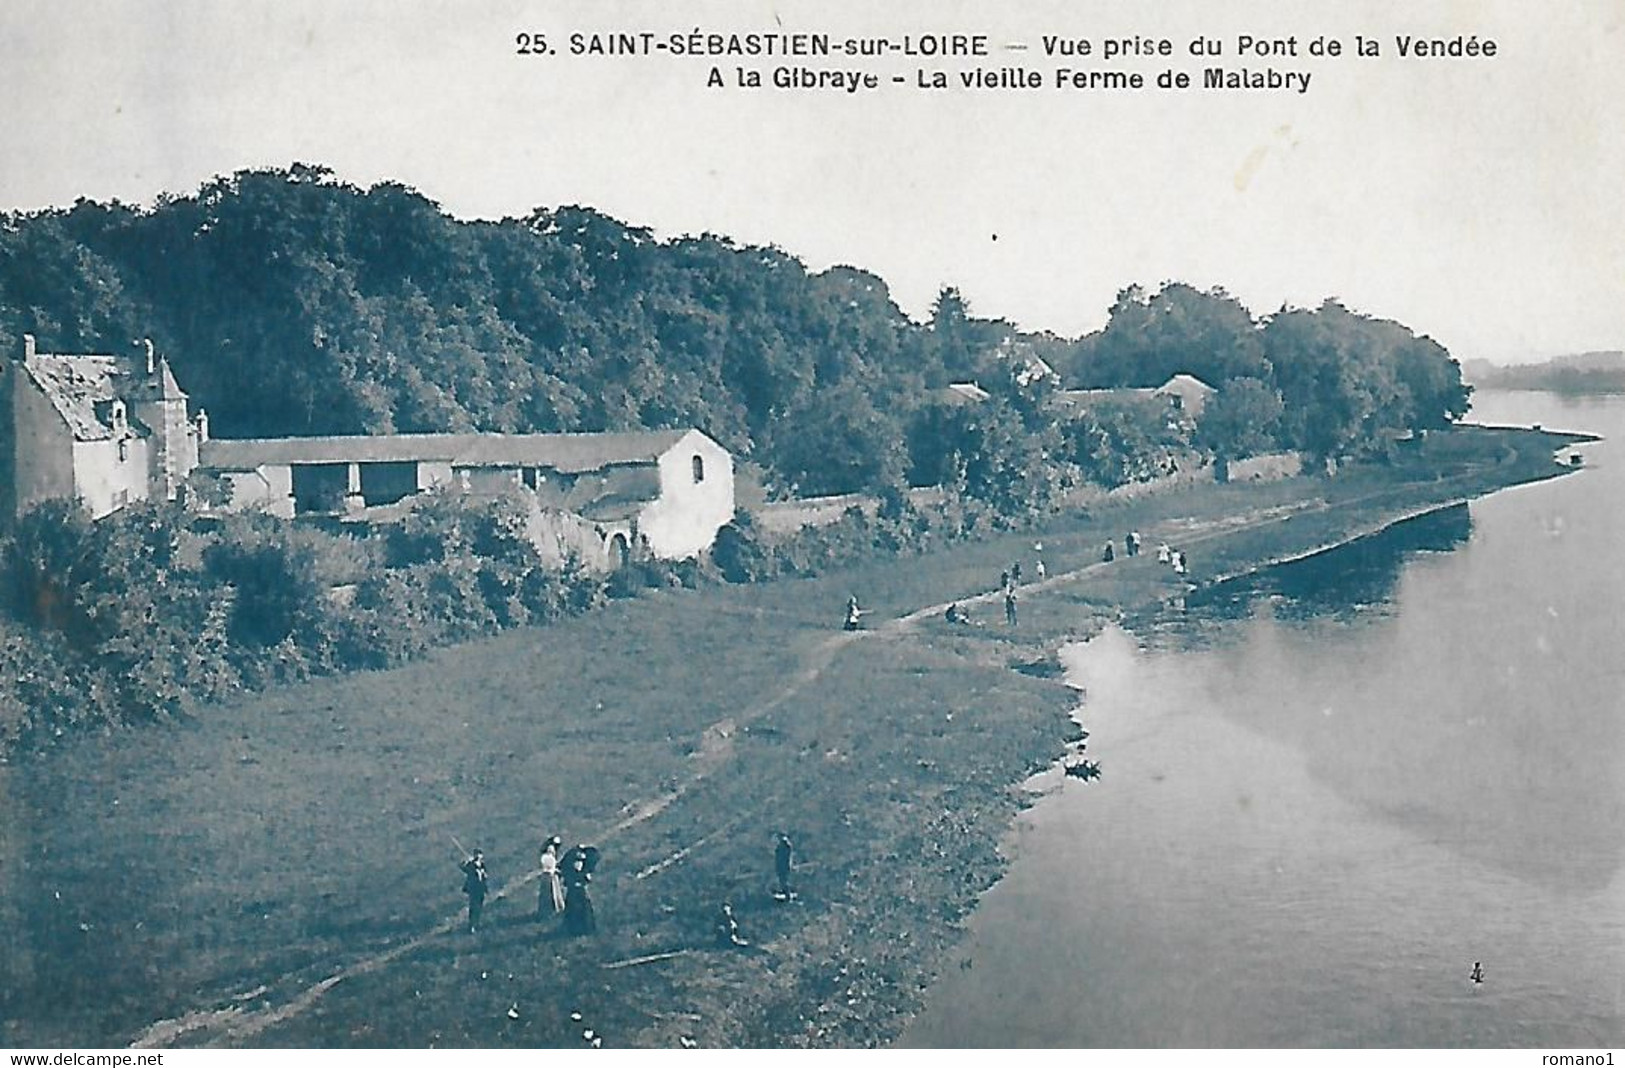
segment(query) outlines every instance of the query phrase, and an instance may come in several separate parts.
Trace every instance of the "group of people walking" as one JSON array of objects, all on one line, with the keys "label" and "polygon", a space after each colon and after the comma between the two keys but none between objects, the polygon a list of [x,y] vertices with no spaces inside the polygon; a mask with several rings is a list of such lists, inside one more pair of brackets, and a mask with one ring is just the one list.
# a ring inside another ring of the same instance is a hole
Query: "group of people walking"
[{"label": "group of people walking", "polygon": [[1185,575],[1188,571],[1187,557],[1183,551],[1172,548],[1165,543],[1158,546],[1158,562],[1168,564],[1177,575]]},{"label": "group of people walking", "polygon": [[[1142,541],[1141,536],[1138,531],[1130,531],[1123,539],[1125,557],[1136,558],[1140,552]],[[1103,562],[1109,563],[1114,561],[1117,555],[1114,541],[1107,541],[1102,554]]]},{"label": "group of people walking", "polygon": [[[1157,550],[1157,562],[1169,565],[1176,574],[1185,575],[1188,571],[1188,562],[1184,552],[1171,547],[1166,543],[1160,543]],[[1123,539],[1123,554],[1128,558],[1138,557],[1143,542],[1138,531],[1130,531]],[[1118,555],[1114,541],[1107,541],[1102,552],[1102,562],[1112,563]]]},{"label": "group of people walking", "polygon": [[[571,935],[585,935],[596,932],[596,921],[592,903],[587,889],[599,859],[599,849],[582,842],[561,855],[562,839],[553,835],[544,841],[539,858],[540,881],[536,917],[541,920],[562,913],[564,933]],[[460,867],[464,875],[463,892],[468,900],[467,922],[469,933],[478,933],[489,888],[489,877],[482,850],[476,848]]]},{"label": "group of people walking", "polygon": [[[588,889],[602,854],[597,847],[581,843],[561,853],[562,839],[555,835],[544,840],[538,859],[539,880],[536,919],[543,920],[562,914],[562,933],[571,936],[592,935],[597,929],[595,912]],[[460,867],[464,875],[463,892],[467,898],[467,925],[470,933],[478,933],[489,888],[489,877],[482,850],[474,849]],[[795,847],[787,833],[779,832],[775,837],[774,860],[775,878],[774,901],[789,902],[797,897],[791,883]],[[731,929],[729,940],[733,945],[747,945],[739,936],[730,903],[723,902],[723,915]]]}]

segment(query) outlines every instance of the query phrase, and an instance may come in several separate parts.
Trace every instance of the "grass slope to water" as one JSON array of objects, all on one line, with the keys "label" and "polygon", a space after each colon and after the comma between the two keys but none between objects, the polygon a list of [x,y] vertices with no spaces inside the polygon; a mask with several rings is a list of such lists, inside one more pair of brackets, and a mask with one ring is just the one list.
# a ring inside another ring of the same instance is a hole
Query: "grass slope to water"
[{"label": "grass slope to water", "polygon": [[[1015,786],[1062,754],[1076,695],[1039,670],[1062,641],[1087,636],[1125,607],[1175,598],[1187,588],[1150,556],[1099,565],[1101,544],[1132,529],[1188,550],[1196,580],[1238,572],[1376,529],[1398,516],[1557,472],[1550,458],[1564,436],[1488,430],[1406,467],[1265,485],[1221,486],[1113,504],[1092,514],[926,556],[876,562],[822,579],[658,594],[549,627],[448,649],[404,669],[316,681],[214,707],[187,724],[91,736],[0,769],[0,1045],[518,1046],[579,1044],[587,1027],[611,1045],[872,1045],[891,1038],[942,964],[962,918],[1003,869],[996,844],[1028,796]],[[536,850],[547,833],[599,843],[606,858],[592,889],[601,934],[568,941],[534,919]],[[981,628],[948,628],[937,607],[991,592],[1003,567],[1020,558],[1030,581],[1036,539],[1053,578],[1022,593],[1020,627],[1006,628],[995,596],[973,603]],[[462,933],[456,839],[485,849],[497,896],[480,936]],[[772,902],[772,833],[783,827],[797,840],[799,901]],[[751,951],[712,949],[712,921],[721,900],[732,900]],[[858,635],[839,631],[842,603],[854,590],[872,612]]]}]

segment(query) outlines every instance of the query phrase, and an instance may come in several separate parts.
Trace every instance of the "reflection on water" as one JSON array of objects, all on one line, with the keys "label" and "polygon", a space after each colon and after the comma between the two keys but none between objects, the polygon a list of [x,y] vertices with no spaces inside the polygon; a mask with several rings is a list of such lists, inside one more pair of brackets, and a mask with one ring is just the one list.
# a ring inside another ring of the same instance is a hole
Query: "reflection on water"
[{"label": "reflection on water", "polygon": [[1472,512],[1465,503],[1420,516],[1338,548],[1196,590],[1175,606],[1154,606],[1128,617],[1124,623],[1151,648],[1192,649],[1223,640],[1233,624],[1263,613],[1282,622],[1321,620],[1348,622],[1358,616],[1391,614],[1396,608],[1394,595],[1405,565],[1420,556],[1452,552],[1470,539],[1473,527]]},{"label": "reflection on water", "polygon": [[1409,520],[1330,552],[1322,553],[1196,591],[1186,599],[1186,620],[1179,625],[1190,630],[1192,619],[1217,624],[1245,619],[1254,614],[1261,601],[1269,601],[1274,618],[1294,622],[1322,617],[1344,620],[1368,610],[1392,611],[1392,599],[1405,564],[1418,555],[1453,551],[1468,541],[1472,531],[1471,511],[1464,503]]},{"label": "reflection on water", "polygon": [[[1067,784],[1032,811],[1011,844],[1016,863],[974,917],[963,952],[974,967],[944,977],[904,1041],[913,1045],[1587,1045],[1625,1040],[1625,569],[1615,563],[1625,501],[1625,401],[1557,410],[1547,398],[1488,400],[1493,421],[1598,430],[1611,440],[1589,448],[1586,472],[1436,513],[1347,547],[1217,587],[1071,651],[1068,662],[1089,696],[1081,714],[1106,775],[1096,784]],[[1466,979],[1476,959],[1488,975],[1482,986]]]}]

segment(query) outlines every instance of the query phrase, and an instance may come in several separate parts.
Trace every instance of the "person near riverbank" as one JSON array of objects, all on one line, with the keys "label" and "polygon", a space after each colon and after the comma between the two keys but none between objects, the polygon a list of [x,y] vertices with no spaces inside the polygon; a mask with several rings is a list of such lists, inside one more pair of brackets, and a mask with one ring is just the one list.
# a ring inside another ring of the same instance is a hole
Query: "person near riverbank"
[{"label": "person near riverbank", "polygon": [[1102,556],[1103,562],[1110,563],[1114,561],[1115,555],[1114,543],[1108,540],[1105,544]]},{"label": "person near riverbank", "polygon": [[945,614],[945,620],[950,624],[964,626],[974,625],[970,615],[958,602],[950,604]]},{"label": "person near riverbank", "polygon": [[776,837],[774,856],[775,871],[777,886],[774,896],[778,901],[789,901],[794,895],[790,882],[793,864],[794,846],[786,832],[779,832]]},{"label": "person near riverbank", "polygon": [[1012,584],[1010,571],[1007,569],[1001,572],[999,584],[1000,589],[1007,591],[1011,588]]},{"label": "person near riverbank", "polygon": [[539,919],[562,912],[565,904],[564,890],[560,872],[560,860],[558,851],[563,841],[554,835],[545,841],[539,857],[540,879],[537,914]]},{"label": "person near riverbank", "polygon": [[469,933],[477,933],[488,888],[488,874],[485,867],[483,851],[475,849],[472,854],[461,866],[464,876],[463,891],[468,899],[467,912]]},{"label": "person near riverbank", "polygon": [[1004,598],[1004,605],[1007,624],[1013,627],[1017,625],[1017,596],[1016,591],[1012,588],[1006,590]]},{"label": "person near riverbank", "polygon": [[1132,531],[1125,537],[1125,543],[1127,554],[1130,558],[1137,557],[1140,550],[1142,541],[1141,536],[1138,531]]},{"label": "person near riverbank", "polygon": [[584,848],[579,846],[568,855],[573,858],[566,869],[564,877],[565,887],[563,922],[565,933],[574,936],[584,936],[596,933],[596,921],[594,909],[587,888],[593,876],[583,855],[579,855]]},{"label": "person near riverbank", "polygon": [[1033,546],[1033,551],[1035,555],[1035,565],[1034,570],[1037,581],[1043,581],[1047,573],[1045,564],[1041,554],[1044,548],[1042,542],[1035,542]]},{"label": "person near riverbank", "polygon": [[862,615],[867,614],[860,607],[856,594],[849,597],[846,607],[844,626],[844,630],[853,631],[859,629]]},{"label": "person near riverbank", "polygon": [[1185,553],[1179,550],[1174,550],[1171,555],[1171,561],[1172,567],[1175,573],[1182,576],[1187,574],[1187,563]]},{"label": "person near riverbank", "polygon": [[1012,566],[1010,574],[1012,586],[1019,586],[1022,581],[1022,569],[1020,561],[1016,561]]},{"label": "person near riverbank", "polygon": [[1160,543],[1157,550],[1157,559],[1158,563],[1165,564],[1171,563],[1172,555],[1172,551],[1170,547],[1167,543]]}]

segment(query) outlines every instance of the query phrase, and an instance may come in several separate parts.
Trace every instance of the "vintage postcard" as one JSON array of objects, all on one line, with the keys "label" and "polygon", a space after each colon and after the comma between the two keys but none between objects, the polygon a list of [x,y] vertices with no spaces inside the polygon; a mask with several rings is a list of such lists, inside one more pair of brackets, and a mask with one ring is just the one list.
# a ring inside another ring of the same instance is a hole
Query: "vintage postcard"
[{"label": "vintage postcard", "polygon": [[1558,1065],[1609,1064],[1625,1033],[1625,731],[1621,731],[1625,504],[1625,9],[1615,0],[929,2],[434,0],[10,0],[1,10],[0,207],[0,1045],[39,1058],[127,1048],[133,1065],[189,1049],[871,1048],[1512,1050]]}]

